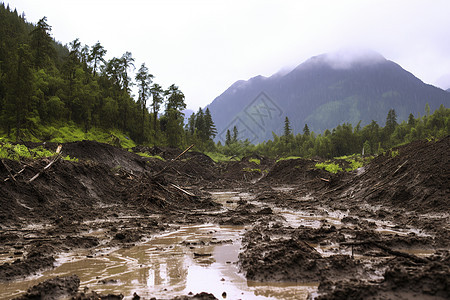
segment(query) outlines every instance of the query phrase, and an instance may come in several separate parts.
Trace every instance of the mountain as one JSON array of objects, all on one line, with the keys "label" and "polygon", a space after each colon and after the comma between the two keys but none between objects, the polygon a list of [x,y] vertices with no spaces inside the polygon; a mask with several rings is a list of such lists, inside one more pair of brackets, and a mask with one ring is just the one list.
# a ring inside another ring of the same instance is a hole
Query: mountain
[{"label": "mountain", "polygon": [[306,123],[311,131],[318,133],[331,129],[344,122],[348,122],[356,126],[360,120],[363,127],[375,119],[379,125],[384,126],[387,114],[391,108],[395,109],[398,122],[406,120],[411,112],[415,115],[423,114],[426,103],[430,105],[432,112],[442,104],[446,106],[450,103],[450,94],[441,89],[425,83],[395,63],[372,51],[365,51],[358,53],[337,52],[313,57],[298,66],[287,74],[277,73],[270,77],[256,76],[246,81],[240,80],[235,83],[208,105],[218,131],[217,140],[224,140],[227,129],[238,128],[240,139],[248,139],[255,144],[272,138],[272,131],[279,135],[283,132],[285,116],[287,116],[295,133],[301,132]]}]

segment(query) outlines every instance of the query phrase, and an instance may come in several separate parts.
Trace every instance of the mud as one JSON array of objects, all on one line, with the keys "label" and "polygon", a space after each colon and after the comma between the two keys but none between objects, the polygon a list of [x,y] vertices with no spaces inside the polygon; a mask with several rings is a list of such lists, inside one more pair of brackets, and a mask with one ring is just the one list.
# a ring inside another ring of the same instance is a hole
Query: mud
[{"label": "mud", "polygon": [[[235,273],[246,279],[245,287],[251,287],[251,293],[242,299],[261,298],[290,299],[288,290],[307,286],[303,299],[450,299],[449,210],[449,155],[450,137],[435,142],[421,141],[400,147],[377,157],[363,168],[350,173],[331,174],[313,167],[321,158],[288,160],[277,162],[257,156],[226,163],[216,163],[203,154],[191,152],[171,163],[183,150],[166,148],[138,148],[133,150],[161,156],[167,160],[144,158],[131,152],[100,143],[83,141],[63,145],[64,154],[79,158],[78,162],[59,160],[32,182],[28,181],[49,163],[48,159],[18,162],[6,160],[0,165],[0,263],[0,284],[3,288],[35,278],[41,282],[4,297],[9,299],[21,294],[22,299],[72,297],[76,299],[139,299],[223,299],[227,295],[216,291],[204,293],[200,290],[191,294],[186,290],[184,295],[160,292],[144,296],[132,281],[110,295],[97,284],[93,285],[84,277],[77,277],[84,271],[76,270],[44,280],[43,273],[58,269],[62,257],[82,254],[88,259],[147,244],[157,235],[174,232],[185,226],[212,224],[219,226],[240,226],[242,230],[233,240],[240,240],[235,267]],[[197,259],[211,259],[207,250],[215,241],[209,240],[208,244],[183,244]],[[117,283],[105,281],[106,286]],[[49,149],[57,145],[45,144]]]}]

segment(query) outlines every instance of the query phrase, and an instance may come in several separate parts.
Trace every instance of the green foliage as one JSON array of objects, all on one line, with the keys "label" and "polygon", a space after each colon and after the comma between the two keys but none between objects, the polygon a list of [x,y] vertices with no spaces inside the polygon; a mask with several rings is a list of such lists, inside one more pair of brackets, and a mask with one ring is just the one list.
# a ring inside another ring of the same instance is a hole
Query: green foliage
[{"label": "green foliage", "polygon": [[260,165],[260,159],[255,158],[251,158],[250,157],[249,162],[254,163],[258,165]]},{"label": "green foliage", "polygon": [[63,160],[75,162],[78,162],[79,161],[78,158],[72,158],[68,155],[64,157],[63,156]]},{"label": "green foliage", "polygon": [[162,161],[165,161],[165,159],[158,155],[152,155],[145,153],[141,152],[137,152],[139,153],[135,153],[143,157],[158,159]]},{"label": "green foliage", "polygon": [[318,169],[323,169],[328,172],[335,174],[340,171],[343,171],[341,167],[338,165],[332,162],[326,161],[328,162],[318,163],[314,166]]},{"label": "green foliage", "polygon": [[391,150],[390,153],[391,157],[393,158],[399,155],[399,150]]},{"label": "green foliage", "polygon": [[[43,146],[39,146],[35,148],[29,148],[22,144],[16,144],[14,145],[10,143],[0,143],[0,158],[3,159],[17,160],[28,159],[37,159],[55,156],[57,153],[44,148]],[[62,158],[65,160],[78,162],[78,158],[72,158],[68,155]]]},{"label": "green foliage", "polygon": [[213,161],[217,163],[218,162],[225,162],[239,160],[239,158],[235,157],[232,158],[232,157],[226,155],[219,152],[205,152],[204,154],[208,155]]}]

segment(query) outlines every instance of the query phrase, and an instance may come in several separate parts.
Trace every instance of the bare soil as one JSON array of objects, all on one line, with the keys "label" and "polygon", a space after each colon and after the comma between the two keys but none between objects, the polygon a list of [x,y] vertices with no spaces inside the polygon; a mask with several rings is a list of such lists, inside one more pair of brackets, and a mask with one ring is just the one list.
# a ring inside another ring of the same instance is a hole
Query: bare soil
[{"label": "bare soil", "polygon": [[[78,162],[59,160],[30,183],[30,179],[49,163],[49,159],[17,162],[4,159],[0,167],[0,253],[4,259],[0,266],[0,281],[16,281],[42,270],[53,268],[56,254],[81,249],[92,249],[98,246],[129,247],[156,233],[174,228],[182,224],[200,224],[208,222],[237,225],[251,225],[243,237],[238,266],[249,280],[265,282],[319,282],[318,294],[310,296],[322,299],[450,299],[450,274],[449,179],[450,165],[449,160],[450,136],[436,142],[418,141],[395,149],[377,157],[362,169],[334,175],[313,167],[321,158],[288,160],[277,162],[261,157],[258,165],[247,157],[239,161],[216,163],[202,153],[190,152],[175,161],[171,161],[181,153],[181,149],[137,147],[134,151],[158,155],[166,159],[144,158],[132,152],[101,143],[86,141],[63,144],[63,154],[78,158]],[[21,299],[58,299],[63,296],[78,299],[120,299],[123,295],[100,295],[93,291],[79,291],[79,278],[74,276],[52,279],[30,289]],[[214,202],[209,192],[218,190],[240,190],[253,195],[252,199],[240,199],[234,209],[222,209],[220,204]],[[297,215],[316,222],[317,226],[298,226],[288,218]],[[176,299],[215,299],[214,295],[204,293]],[[93,236],[87,234],[93,230],[102,230],[104,234]],[[57,145],[45,144],[53,150]]]}]

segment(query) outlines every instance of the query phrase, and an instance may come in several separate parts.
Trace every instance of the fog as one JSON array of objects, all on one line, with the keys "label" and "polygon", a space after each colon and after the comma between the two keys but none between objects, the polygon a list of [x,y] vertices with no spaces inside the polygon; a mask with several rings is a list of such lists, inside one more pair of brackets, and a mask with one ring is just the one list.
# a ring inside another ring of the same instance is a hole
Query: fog
[{"label": "fog", "polygon": [[[188,107],[195,110],[200,106],[205,106],[237,80],[245,80],[258,75],[269,76],[281,70],[285,72],[312,57],[324,53],[339,53],[339,61],[331,55],[330,60],[340,62],[334,67],[346,67],[356,59],[361,59],[361,51],[342,52],[342,49],[370,49],[397,63],[427,83],[436,84],[438,79],[450,73],[450,17],[450,0],[428,0],[326,1],[175,1],[171,0],[157,1],[96,1],[18,0],[5,2],[20,12],[24,11],[28,21],[35,23],[46,15],[54,38],[65,44],[77,38],[84,44],[92,45],[98,41],[108,50],[107,58],[119,57],[126,51],[132,52],[137,67],[144,61],[154,77],[154,81],[166,88],[174,82],[185,94]],[[443,79],[440,83],[442,88],[450,88],[450,81]]]}]

